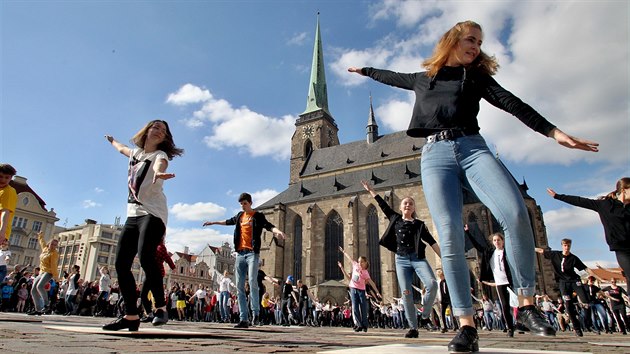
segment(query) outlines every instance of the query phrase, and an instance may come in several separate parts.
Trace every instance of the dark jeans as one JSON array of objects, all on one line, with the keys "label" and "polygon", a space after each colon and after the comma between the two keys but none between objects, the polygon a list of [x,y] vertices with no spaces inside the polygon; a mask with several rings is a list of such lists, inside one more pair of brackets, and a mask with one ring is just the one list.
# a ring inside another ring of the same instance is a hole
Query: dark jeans
[{"label": "dark jeans", "polygon": [[588,303],[585,291],[582,284],[579,280],[573,281],[563,281],[561,280],[559,284],[559,289],[565,303],[565,305],[571,321],[575,330],[581,330],[581,324],[578,318],[577,305],[577,299],[572,297],[573,292],[575,292],[579,298],[581,302]]},{"label": "dark jeans", "polygon": [[138,253],[141,266],[145,274],[144,286],[153,293],[156,309],[165,305],[163,286],[163,279],[156,260],[156,250],[165,233],[165,226],[161,219],[151,215],[145,215],[136,217],[128,217],[119,240],[116,257],[115,266],[118,276],[120,291],[125,304],[126,314],[131,315],[138,315],[137,301],[136,282],[131,270],[134,259]]}]

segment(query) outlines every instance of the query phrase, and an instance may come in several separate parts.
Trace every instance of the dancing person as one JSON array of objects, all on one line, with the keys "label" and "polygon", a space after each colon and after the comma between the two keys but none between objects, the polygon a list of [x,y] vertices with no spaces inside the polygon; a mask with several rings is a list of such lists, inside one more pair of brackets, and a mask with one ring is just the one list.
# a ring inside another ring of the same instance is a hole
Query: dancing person
[{"label": "dancing person", "polygon": [[156,259],[157,248],[161,242],[166,229],[168,213],[166,198],[163,192],[163,181],[176,177],[175,174],[166,172],[170,159],[183,154],[183,150],[176,146],[167,122],[160,120],[154,120],[149,122],[133,136],[132,141],[135,147],[131,148],[117,141],[110,135],[105,136],[114,148],[129,159],[128,180],[129,194],[127,208],[127,218],[118,243],[115,265],[121,294],[125,304],[126,314],[113,322],[102,327],[106,330],[121,330],[138,331],[140,319],[138,314],[136,284],[131,268],[137,254],[146,278],[144,282],[154,297],[156,310],[152,324],[157,326],[167,323],[168,317],[164,295],[163,280]]},{"label": "dancing person", "polygon": [[348,71],[364,75],[382,83],[416,92],[416,100],[407,134],[413,137],[427,138],[421,153],[421,169],[422,183],[428,207],[438,232],[443,253],[442,262],[445,275],[450,287],[454,315],[458,316],[462,325],[457,335],[448,345],[452,352],[478,351],[478,335],[474,326],[472,300],[470,296],[470,283],[466,261],[462,214],[463,208],[463,187],[475,194],[483,204],[487,206],[502,226],[506,241],[506,250],[516,292],[519,296],[520,311],[517,319],[537,335],[555,335],[555,331],[545,320],[534,305],[535,275],[534,238],[527,210],[520,190],[507,170],[495,157],[479,133],[478,115],[481,97],[495,106],[514,115],[531,129],[554,139],[563,146],[590,151],[598,151],[597,143],[568,135],[550,123],[531,107],[503,88],[492,77],[499,67],[494,57],[490,57],[480,49],[483,37],[481,26],[473,21],[465,21],[457,24],[444,34],[436,46],[432,55],[423,62],[426,72],[403,74],[381,69],[349,67]]},{"label": "dancing person", "polygon": [[[480,281],[485,284],[496,288],[499,299],[503,320],[507,328],[507,333],[508,337],[514,337],[514,323],[509,299],[510,299],[508,288],[512,286],[512,278],[508,263],[504,246],[505,242],[503,234],[499,233],[495,233],[491,235],[493,247],[486,244],[480,244],[471,234],[467,224],[464,228],[466,236],[480,253]],[[486,309],[484,308],[484,314]]]},{"label": "dancing person", "polygon": [[94,316],[105,316],[106,311],[108,302],[108,298],[111,290],[111,279],[109,269],[107,266],[102,266],[100,270],[101,275],[99,279],[99,292],[97,300],[97,310]]},{"label": "dancing person", "polygon": [[239,311],[240,315],[240,321],[234,328],[249,328],[248,317],[248,301],[245,289],[245,280],[249,279],[253,318],[253,324],[259,323],[260,303],[259,289],[257,279],[259,264],[259,256],[261,245],[261,236],[263,228],[285,239],[286,235],[272,224],[268,222],[263,213],[257,211],[252,208],[252,198],[250,194],[243,193],[237,198],[243,210],[233,217],[223,221],[210,221],[204,222],[203,226],[220,225],[236,225],[233,240],[237,254],[235,262],[235,268]]},{"label": "dancing person", "polygon": [[389,221],[388,227],[378,243],[395,254],[395,262],[397,278],[400,288],[405,315],[410,328],[404,337],[413,338],[418,338],[418,319],[416,315],[417,311],[414,305],[412,286],[414,272],[419,277],[425,287],[426,293],[424,303],[430,305],[423,308],[422,317],[422,327],[429,327],[431,310],[438,290],[435,276],[431,267],[426,259],[425,253],[426,243],[440,256],[440,248],[428,229],[425,223],[415,217],[415,200],[410,197],[403,198],[399,206],[400,213],[395,212],[374,190],[367,181],[360,181],[364,188],[374,198]]},{"label": "dancing person", "polygon": [[77,295],[79,291],[80,269],[80,265],[73,265],[70,273],[67,280],[67,286],[64,297],[66,309],[65,315],[74,315],[78,309],[76,301],[77,301]]},{"label": "dancing person", "polygon": [[592,272],[579,258],[570,252],[572,244],[570,239],[561,239],[562,251],[547,250],[540,248],[535,248],[536,252],[542,254],[545,258],[550,260],[556,277],[559,281],[559,289],[564,302],[576,335],[582,337],[583,335],[580,321],[578,319],[577,304],[574,300],[573,293],[576,293],[581,303],[589,304],[580,276],[574,270],[587,271],[590,275]]},{"label": "dancing person", "polygon": [[338,261],[338,265],[342,272],[350,281],[349,285],[352,308],[352,314],[355,324],[354,331],[358,332],[362,331],[367,333],[368,327],[368,302],[366,294],[366,284],[368,284],[377,290],[377,296],[382,298],[378,290],[376,285],[371,278],[368,270],[369,266],[369,263],[366,257],[360,256],[356,262],[344,251],[342,247],[339,247],[339,251],[348,259],[352,266],[352,271],[349,275],[344,268],[342,263]]},{"label": "dancing person", "polygon": [[58,239],[52,238],[47,244],[44,239],[44,234],[41,230],[37,235],[40,246],[42,249],[40,256],[40,272],[32,283],[31,294],[33,301],[34,309],[27,315],[41,315],[49,310],[49,301],[48,290],[44,287],[49,284],[50,280],[58,277],[58,267],[59,253],[57,248],[58,244]]},{"label": "dancing person", "polygon": [[625,301],[629,301],[627,292],[621,287],[617,287],[617,281],[614,277],[610,281],[611,285],[602,289],[606,297],[611,300],[611,306],[614,319],[616,322],[620,331],[623,335],[627,335],[628,326],[630,323],[626,314],[626,305]]},{"label": "dancing person", "polygon": [[9,164],[4,164],[0,164],[0,245],[10,238],[11,233],[13,218],[17,204],[17,192],[9,183],[16,174],[15,168]]},{"label": "dancing person", "polygon": [[593,210],[598,213],[604,229],[605,238],[610,250],[615,253],[619,265],[625,273],[627,290],[630,291],[630,177],[623,177],[617,181],[615,190],[602,197],[595,199],[590,199],[577,196],[559,194],[549,187],[547,190],[548,194],[553,198],[575,206]]},{"label": "dancing person", "polygon": [[218,277],[219,289],[219,306],[221,321],[219,322],[229,323],[229,317],[230,313],[228,303],[230,296],[230,286],[235,288],[235,286],[230,278],[228,277],[229,273],[226,268],[222,276],[217,272]]},{"label": "dancing person", "polygon": [[587,314],[589,314],[592,322],[593,328],[599,335],[603,331],[609,334],[608,321],[606,311],[603,305],[599,302],[598,298],[598,294],[601,292],[601,288],[595,285],[596,278],[593,276],[589,276],[587,280],[587,284],[585,286],[585,292],[588,298],[589,306],[586,310]]},{"label": "dancing person", "polygon": [[292,275],[288,275],[288,276],[283,286],[282,291],[281,311],[282,317],[282,326],[290,326],[292,317],[292,313],[294,304],[297,303],[297,297],[294,290],[293,284],[294,278]]}]

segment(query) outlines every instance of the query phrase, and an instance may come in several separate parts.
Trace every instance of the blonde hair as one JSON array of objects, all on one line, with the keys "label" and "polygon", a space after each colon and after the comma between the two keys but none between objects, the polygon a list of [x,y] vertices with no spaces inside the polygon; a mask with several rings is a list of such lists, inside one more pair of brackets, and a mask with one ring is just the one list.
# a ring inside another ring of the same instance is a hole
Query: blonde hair
[{"label": "blonde hair", "polygon": [[[427,69],[427,76],[431,77],[435,77],[440,69],[445,66],[450,54],[464,34],[464,30],[470,28],[476,28],[482,31],[481,26],[475,22],[469,20],[458,23],[446,32],[437,43],[431,56],[425,60],[421,65]],[[480,49],[479,55],[468,67],[468,69],[475,69],[481,72],[489,75],[493,75],[497,72],[499,65],[494,56],[489,56]]]},{"label": "blonde hair", "polygon": [[164,124],[166,128],[166,132],[164,140],[156,147],[167,154],[169,160],[172,160],[173,157],[182,155],[184,152],[184,150],[176,147],[169,126],[167,122],[162,120],[153,120],[148,122],[145,126],[132,137],[131,142],[137,146],[143,149],[145,144],[148,131],[154,124],[159,122]]}]

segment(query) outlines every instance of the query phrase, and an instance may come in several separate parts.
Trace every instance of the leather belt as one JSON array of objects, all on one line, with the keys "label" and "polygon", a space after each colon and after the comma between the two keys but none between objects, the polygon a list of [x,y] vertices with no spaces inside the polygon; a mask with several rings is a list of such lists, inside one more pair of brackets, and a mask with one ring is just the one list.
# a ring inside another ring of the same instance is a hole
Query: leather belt
[{"label": "leather belt", "polygon": [[427,143],[431,143],[440,141],[445,140],[454,140],[461,137],[468,135],[464,131],[456,129],[447,129],[431,135],[426,138],[427,142]]}]

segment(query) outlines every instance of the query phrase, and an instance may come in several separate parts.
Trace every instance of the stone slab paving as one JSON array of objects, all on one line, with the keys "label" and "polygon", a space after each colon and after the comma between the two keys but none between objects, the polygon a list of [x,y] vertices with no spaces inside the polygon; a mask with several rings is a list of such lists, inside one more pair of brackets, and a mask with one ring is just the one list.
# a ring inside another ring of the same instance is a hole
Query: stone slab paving
[{"label": "stone slab paving", "polygon": [[[106,353],[233,353],[237,351],[245,353],[315,353],[348,354],[446,353],[446,346],[454,334],[422,331],[419,339],[405,339],[403,330],[371,329],[366,333],[355,333],[350,328],[310,327],[286,327],[266,326],[240,330],[226,324],[181,322],[171,321],[165,326],[157,328],[143,323],[138,334],[125,331],[104,333],[99,327],[113,319],[88,317],[51,315],[32,318],[21,314],[0,313],[0,353],[60,353],[64,354],[83,353],[95,354]],[[512,339],[508,339],[503,332],[489,332],[481,331],[480,335],[481,353],[599,353],[613,354],[630,352],[630,339],[620,335],[598,335],[586,332],[584,338],[577,338],[571,333],[560,333],[554,338],[538,337],[527,334],[518,334]]]}]

